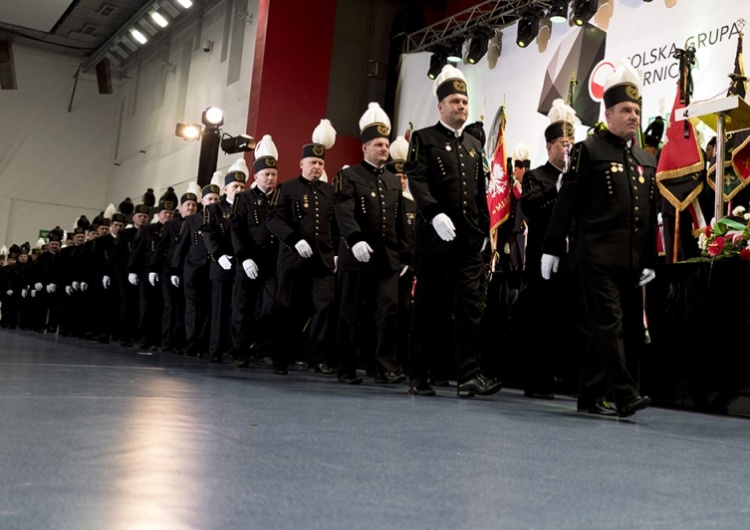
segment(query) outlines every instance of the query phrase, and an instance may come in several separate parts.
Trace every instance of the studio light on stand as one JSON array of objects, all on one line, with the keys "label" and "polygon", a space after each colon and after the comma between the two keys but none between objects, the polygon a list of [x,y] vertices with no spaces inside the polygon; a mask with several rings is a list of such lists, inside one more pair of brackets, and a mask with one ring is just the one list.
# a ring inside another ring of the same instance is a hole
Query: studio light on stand
[{"label": "studio light on stand", "polygon": [[223,111],[217,107],[210,107],[202,112],[201,120],[204,125],[204,129],[201,138],[201,147],[199,159],[198,174],[197,179],[198,185],[202,187],[209,184],[213,175],[216,170],[221,139],[221,132],[220,127],[224,121]]},{"label": "studio light on stand", "polygon": [[175,131],[176,136],[183,138],[186,141],[195,141],[201,137],[201,128],[200,124],[192,123],[177,123]]},{"label": "studio light on stand", "polygon": [[226,154],[231,154],[250,151],[254,150],[256,143],[254,138],[250,135],[242,134],[236,136],[232,136],[226,133],[224,133],[221,140],[221,149]]}]

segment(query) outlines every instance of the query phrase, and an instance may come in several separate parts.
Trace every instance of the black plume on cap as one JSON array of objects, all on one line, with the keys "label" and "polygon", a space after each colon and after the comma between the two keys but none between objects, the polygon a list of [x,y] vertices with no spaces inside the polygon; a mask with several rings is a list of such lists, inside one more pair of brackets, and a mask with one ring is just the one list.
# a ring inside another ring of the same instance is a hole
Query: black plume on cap
[{"label": "black plume on cap", "polygon": [[479,140],[483,147],[486,141],[486,136],[484,130],[484,125],[482,121],[478,121],[467,125],[464,128],[464,132],[470,134]]},{"label": "black plume on cap", "polygon": [[130,197],[126,197],[118,206],[118,211],[126,216],[131,215],[134,210],[134,205]]},{"label": "black plume on cap", "polygon": [[156,202],[156,197],[155,199],[154,191],[152,188],[148,188],[146,192],[142,197],[142,202],[146,205],[151,207],[155,206]]},{"label": "black plume on cap", "polygon": [[658,144],[661,140],[665,127],[663,118],[661,116],[657,116],[648,126],[644,133],[646,135],[650,135],[654,137],[657,141],[656,145],[658,146]]},{"label": "black plume on cap", "polygon": [[81,215],[77,220],[76,222],[76,226],[85,230],[86,230],[90,227],[91,223],[87,218],[85,215]]},{"label": "black plume on cap", "polygon": [[168,187],[167,189],[162,195],[159,199],[159,202],[166,201],[170,201],[175,204],[178,202],[178,198],[173,188],[172,187]]}]

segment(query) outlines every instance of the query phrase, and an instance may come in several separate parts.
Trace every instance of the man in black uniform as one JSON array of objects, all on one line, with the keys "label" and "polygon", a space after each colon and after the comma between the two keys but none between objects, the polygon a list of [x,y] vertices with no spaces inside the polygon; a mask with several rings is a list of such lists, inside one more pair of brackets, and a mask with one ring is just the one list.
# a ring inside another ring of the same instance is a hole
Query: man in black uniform
[{"label": "man in black uniform", "polygon": [[489,214],[486,199],[486,185],[482,159],[482,146],[476,138],[462,131],[468,117],[468,100],[465,80],[459,69],[447,64],[436,79],[434,87],[441,119],[436,125],[416,131],[411,136],[409,159],[416,166],[409,174],[409,184],[418,208],[415,239],[416,286],[411,333],[411,376],[410,392],[419,395],[434,395],[434,389],[428,384],[430,350],[424,347],[436,321],[443,321],[445,314],[452,314],[454,319],[454,339],[456,374],[458,381],[457,393],[461,397],[493,394],[500,390],[501,382],[483,375],[478,358],[481,313],[480,304],[480,285],[484,267],[481,252],[489,242]]},{"label": "man in black uniform", "polygon": [[[139,292],[137,276],[131,276],[128,271],[130,256],[135,247],[136,237],[142,227],[148,223],[150,208],[146,203],[135,206],[131,215],[132,225],[122,229],[119,236],[115,239],[113,251],[108,261],[106,269],[107,273],[103,279],[103,283],[110,284],[119,291],[120,306],[118,334],[121,346],[129,347],[135,342],[139,335]],[[130,282],[135,277],[135,283]]]},{"label": "man in black uniform", "polygon": [[237,196],[237,206],[231,227],[233,244],[237,261],[232,314],[232,337],[236,356],[235,365],[239,367],[248,367],[252,345],[258,366],[268,368],[272,366],[274,354],[274,313],[277,287],[276,274],[276,262],[278,258],[278,239],[268,230],[267,223],[269,205],[276,191],[278,172],[277,168],[278,152],[271,136],[265,134],[254,150],[255,160],[253,166],[255,181],[252,187]]},{"label": "man in black uniform", "polygon": [[[116,245],[122,231],[125,227],[126,217],[122,212],[105,210],[105,217],[110,219],[109,233],[100,237],[95,242],[91,262],[91,268],[89,280],[91,289],[99,290],[98,303],[96,313],[96,323],[97,341],[104,343],[119,339],[118,321],[120,306],[120,293],[117,285],[111,285],[112,271],[111,266]],[[117,311],[114,319],[112,314],[113,310]]]},{"label": "man in black uniform", "polygon": [[209,275],[212,283],[211,300],[212,311],[209,347],[209,361],[213,363],[222,363],[225,354],[232,354],[231,325],[232,298],[236,261],[231,235],[231,222],[236,209],[236,196],[244,190],[248,174],[248,169],[244,159],[240,157],[228,170],[224,178],[224,194],[220,201],[207,207],[203,235],[206,248],[212,258]]},{"label": "man in black uniform", "polygon": [[561,256],[565,255],[566,239],[574,222],[572,253],[579,272],[594,342],[583,361],[578,398],[578,410],[596,414],[610,414],[614,412],[603,398],[608,384],[614,396],[619,416],[626,417],[648,406],[651,398],[640,395],[633,378],[626,368],[626,348],[634,347],[643,338],[642,301],[641,286],[653,279],[657,250],[657,197],[655,181],[656,159],[637,146],[635,140],[640,122],[641,82],[638,72],[625,60],[607,79],[604,89],[605,114],[608,130],[592,136],[575,146],[571,154],[571,169],[564,175],[563,184],[551,216],[543,248],[541,273],[546,280],[558,269]]},{"label": "man in black uniform", "polygon": [[130,255],[128,263],[128,281],[133,285],[139,285],[139,296],[140,315],[139,327],[143,342],[140,347],[146,350],[155,350],[161,345],[162,341],[161,325],[164,305],[169,302],[164,300],[160,288],[156,287],[158,274],[150,268],[156,259],[157,247],[166,235],[165,223],[171,220],[174,214],[176,204],[170,200],[161,200],[157,207],[157,221],[141,227],[136,235],[134,248]]},{"label": "man in black uniform", "polygon": [[[526,397],[549,399],[554,398],[555,359],[561,357],[558,345],[562,336],[572,336],[572,330],[565,326],[567,316],[575,306],[566,294],[566,287],[571,283],[569,277],[558,277],[545,281],[541,275],[541,264],[542,246],[552,210],[556,200],[563,173],[567,169],[569,152],[574,142],[575,131],[574,126],[580,124],[575,111],[561,100],[556,98],[549,113],[551,123],[544,131],[548,161],[543,165],[526,172],[523,178],[523,192],[520,198],[520,205],[528,226],[526,253],[527,263],[524,274],[527,284],[531,322],[528,329],[530,333],[530,348],[523,352],[523,384]],[[574,348],[567,347],[561,350],[568,351]]]},{"label": "man in black uniform", "polygon": [[160,284],[163,302],[162,327],[162,351],[182,354],[185,344],[184,312],[185,308],[183,290],[171,282],[172,270],[172,262],[182,225],[187,217],[197,212],[198,204],[198,197],[194,191],[188,191],[179,198],[179,215],[165,223],[165,235],[157,245],[149,270],[157,276],[149,275]]},{"label": "man in black uniform", "polygon": [[[335,141],[335,131],[328,120],[323,120],[313,133],[313,143],[304,145],[300,165],[302,174],[297,178],[282,183],[275,194],[268,220],[268,228],[279,240],[277,271],[278,288],[276,310],[276,357],[274,361],[274,373],[285,374],[297,348],[301,345],[306,354],[308,367],[319,373],[332,374],[335,370],[330,367],[326,355],[330,353],[331,339],[329,327],[335,287],[334,270],[334,243],[336,227],[333,209],[334,187],[321,179],[324,172],[326,151]],[[302,332],[308,317],[307,343],[305,348]],[[356,377],[341,381],[352,384],[362,383],[361,379]]]},{"label": "man in black uniform", "polygon": [[203,236],[203,226],[208,224],[206,207],[220,200],[221,189],[217,183],[223,179],[222,172],[216,171],[211,183],[201,189],[201,211],[186,217],[181,227],[178,241],[173,254],[171,265],[171,284],[178,288],[182,285],[184,289],[185,305],[184,319],[186,354],[192,356],[206,355],[208,351],[211,311],[211,282],[209,275],[211,258],[206,248]]},{"label": "man in black uniform", "polygon": [[366,363],[371,366],[376,383],[399,383],[407,377],[398,371],[397,354],[398,322],[398,275],[403,263],[408,261],[406,238],[407,227],[400,181],[385,165],[389,157],[390,120],[378,103],[371,103],[359,121],[362,144],[363,159],[359,164],[341,169],[334,182],[335,194],[335,213],[340,233],[336,288],[338,305],[337,352],[339,360],[338,375],[345,380],[355,379],[357,366],[356,352],[362,351]]}]

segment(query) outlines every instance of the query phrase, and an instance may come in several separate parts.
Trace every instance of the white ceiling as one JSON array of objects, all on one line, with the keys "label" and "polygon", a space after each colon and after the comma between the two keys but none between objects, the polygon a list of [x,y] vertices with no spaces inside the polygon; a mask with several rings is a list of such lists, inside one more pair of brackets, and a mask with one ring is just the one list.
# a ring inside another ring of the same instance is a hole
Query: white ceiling
[{"label": "white ceiling", "polygon": [[50,32],[54,26],[73,2],[73,0],[3,0],[0,3],[0,21],[22,28],[26,28],[44,32]]}]

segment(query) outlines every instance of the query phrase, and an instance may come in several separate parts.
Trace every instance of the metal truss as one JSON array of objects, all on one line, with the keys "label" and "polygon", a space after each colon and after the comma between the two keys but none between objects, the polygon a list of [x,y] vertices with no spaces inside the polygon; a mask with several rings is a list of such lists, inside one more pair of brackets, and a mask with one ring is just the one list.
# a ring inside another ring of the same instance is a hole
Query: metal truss
[{"label": "metal truss", "polygon": [[469,37],[473,28],[480,27],[487,27],[491,29],[500,29],[513,24],[523,15],[530,12],[535,12],[542,18],[549,9],[552,0],[489,0],[477,4],[477,5],[406,36],[403,53],[413,53],[421,51],[430,51],[437,46],[449,44],[458,39],[465,39]]}]

